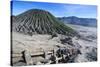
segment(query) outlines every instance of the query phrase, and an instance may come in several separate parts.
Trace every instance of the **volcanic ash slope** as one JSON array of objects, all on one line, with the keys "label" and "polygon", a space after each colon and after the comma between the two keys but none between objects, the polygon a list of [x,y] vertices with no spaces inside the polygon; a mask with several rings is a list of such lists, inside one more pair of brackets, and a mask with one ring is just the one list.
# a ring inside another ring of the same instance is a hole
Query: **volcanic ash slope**
[{"label": "volcanic ash slope", "polygon": [[15,31],[26,34],[31,35],[36,34],[34,33],[41,34],[52,34],[50,35],[58,33],[59,34],[66,34],[71,35],[76,33],[73,29],[65,25],[56,18],[50,13],[48,11],[37,9],[32,9],[30,10],[29,10],[21,14],[16,16],[16,17],[12,19],[15,19],[11,21],[13,21],[12,25],[12,29]]},{"label": "volcanic ash slope", "polygon": [[97,59],[97,28],[95,27],[91,27],[83,26],[79,25],[67,24],[68,25],[78,32],[80,34],[80,38],[77,40],[74,39],[73,41],[77,41],[81,46],[81,50],[82,54],[80,55],[78,55],[78,56],[75,61],[75,62],[79,62],[92,61],[96,61]]}]

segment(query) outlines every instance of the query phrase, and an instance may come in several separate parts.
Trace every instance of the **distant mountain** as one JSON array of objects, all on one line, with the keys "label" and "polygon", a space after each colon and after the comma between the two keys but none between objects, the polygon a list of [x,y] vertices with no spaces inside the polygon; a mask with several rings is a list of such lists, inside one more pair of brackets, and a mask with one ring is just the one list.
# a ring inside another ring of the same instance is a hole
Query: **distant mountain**
[{"label": "distant mountain", "polygon": [[67,26],[62,22],[61,22],[55,17],[50,13],[48,11],[37,9],[33,9],[29,10],[21,14],[16,16],[17,17],[11,16],[13,17],[13,21],[11,22],[13,22],[12,27],[13,29],[11,30],[26,34],[32,35],[37,33],[38,34],[57,34],[55,33],[62,34],[67,34],[72,35],[70,34],[75,34],[75,31],[71,28]]},{"label": "distant mountain", "polygon": [[65,23],[74,24],[79,25],[88,26],[97,27],[97,20],[94,18],[80,18],[73,16],[69,16],[71,17],[58,17],[59,20]]}]

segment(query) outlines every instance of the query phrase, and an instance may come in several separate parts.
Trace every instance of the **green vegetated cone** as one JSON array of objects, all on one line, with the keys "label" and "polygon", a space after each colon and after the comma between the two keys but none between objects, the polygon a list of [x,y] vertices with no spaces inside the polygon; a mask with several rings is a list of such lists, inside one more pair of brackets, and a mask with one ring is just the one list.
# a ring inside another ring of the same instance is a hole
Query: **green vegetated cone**
[{"label": "green vegetated cone", "polygon": [[17,17],[14,16],[13,20],[14,18],[12,26],[13,30],[21,33],[32,35],[37,33],[38,34],[52,34],[50,35],[54,34],[58,34],[69,35],[75,35],[76,33],[73,29],[67,26],[62,22],[60,21],[50,13],[48,11],[37,9],[31,9],[21,14],[16,16]]}]

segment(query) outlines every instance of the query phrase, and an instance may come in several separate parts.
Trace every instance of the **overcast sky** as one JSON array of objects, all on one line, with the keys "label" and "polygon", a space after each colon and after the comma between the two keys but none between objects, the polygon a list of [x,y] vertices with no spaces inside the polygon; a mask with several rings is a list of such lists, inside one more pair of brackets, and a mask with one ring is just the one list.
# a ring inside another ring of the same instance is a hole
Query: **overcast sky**
[{"label": "overcast sky", "polygon": [[86,5],[72,4],[67,4],[53,3],[39,2],[34,2],[20,1],[13,1],[12,4],[12,13],[13,15],[17,15],[22,13],[30,9],[42,9],[48,11],[54,15],[54,16],[58,17],[62,17],[75,16],[83,18],[96,18],[97,16],[97,6],[91,5]]}]

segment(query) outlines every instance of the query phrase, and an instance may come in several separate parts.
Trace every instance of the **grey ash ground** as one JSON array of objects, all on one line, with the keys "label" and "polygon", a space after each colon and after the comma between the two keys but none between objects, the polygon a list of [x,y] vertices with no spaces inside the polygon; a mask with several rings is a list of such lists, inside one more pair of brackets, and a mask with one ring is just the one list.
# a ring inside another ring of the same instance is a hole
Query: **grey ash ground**
[{"label": "grey ash ground", "polygon": [[69,63],[84,62],[94,61],[97,61],[97,29],[94,27],[88,27],[77,25],[68,24],[64,24],[53,16],[52,14],[48,12],[43,10],[33,9],[28,11],[27,11],[17,16],[14,16],[12,20],[12,45],[11,52],[12,50],[11,57],[11,62],[13,66],[33,65],[48,64]]}]

